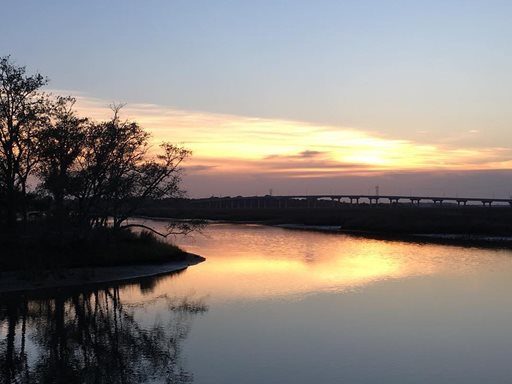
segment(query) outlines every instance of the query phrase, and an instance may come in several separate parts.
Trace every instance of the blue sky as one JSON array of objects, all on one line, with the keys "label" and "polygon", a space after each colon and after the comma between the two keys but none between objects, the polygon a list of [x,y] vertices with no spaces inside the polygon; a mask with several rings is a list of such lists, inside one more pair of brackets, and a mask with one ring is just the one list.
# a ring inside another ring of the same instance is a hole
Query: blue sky
[{"label": "blue sky", "polygon": [[0,27],[0,55],[11,54],[15,61],[50,76],[51,87],[109,102],[114,100],[137,104],[150,104],[185,111],[291,121],[358,130],[391,140],[408,140],[416,144],[463,150],[509,148],[512,141],[512,1],[276,1],[43,1],[19,1],[5,2]]}]

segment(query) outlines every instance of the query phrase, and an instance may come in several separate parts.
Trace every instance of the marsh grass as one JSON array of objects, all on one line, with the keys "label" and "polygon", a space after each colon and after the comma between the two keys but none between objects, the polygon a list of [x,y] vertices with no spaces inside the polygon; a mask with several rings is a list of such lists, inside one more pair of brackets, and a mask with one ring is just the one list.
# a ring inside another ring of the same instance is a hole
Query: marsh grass
[{"label": "marsh grass", "polygon": [[32,276],[47,273],[43,271],[77,267],[88,267],[163,263],[171,261],[183,260],[186,254],[183,250],[172,244],[162,241],[149,232],[136,233],[128,231],[116,231],[105,228],[88,233],[87,236],[78,236],[74,233],[51,233],[32,228],[29,235],[21,236],[17,239],[7,238],[0,238],[0,271],[15,270],[22,270],[24,274]]},{"label": "marsh grass", "polygon": [[475,206],[459,207],[447,204],[442,207],[424,206],[418,207],[404,204],[396,205],[383,204],[378,206],[342,204],[336,207],[300,208],[276,209],[277,208],[259,209],[250,208],[244,209],[223,209],[196,207],[192,204],[184,205],[177,207],[163,203],[159,205],[155,204],[141,210],[140,214],[147,216],[174,218],[205,219],[235,222],[257,222],[265,224],[291,224],[339,226],[341,230],[369,231],[392,235],[416,234],[420,233],[441,234],[512,236],[512,208],[507,206],[495,207],[487,207]]}]

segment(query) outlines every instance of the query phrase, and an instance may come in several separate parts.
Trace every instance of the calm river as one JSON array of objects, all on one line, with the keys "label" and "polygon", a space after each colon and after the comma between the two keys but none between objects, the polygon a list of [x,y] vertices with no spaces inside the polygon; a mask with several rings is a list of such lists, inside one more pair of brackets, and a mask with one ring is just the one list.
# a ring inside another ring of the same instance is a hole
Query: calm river
[{"label": "calm river", "polygon": [[505,251],[372,240],[341,235],[289,230],[255,225],[214,224],[200,234],[175,240],[187,250],[207,257],[206,261],[177,274],[124,285],[36,294],[3,298],[0,307],[0,383],[144,383],[214,383],[218,384],[281,383],[510,383],[512,373],[512,251]]}]

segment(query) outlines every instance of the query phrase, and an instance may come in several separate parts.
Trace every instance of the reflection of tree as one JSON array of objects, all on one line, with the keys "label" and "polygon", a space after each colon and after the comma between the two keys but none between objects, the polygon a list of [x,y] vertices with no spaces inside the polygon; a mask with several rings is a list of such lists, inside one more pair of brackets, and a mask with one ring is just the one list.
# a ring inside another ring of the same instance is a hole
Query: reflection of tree
[{"label": "reflection of tree", "polygon": [[119,295],[119,287],[78,293],[66,296],[59,295],[43,300],[8,300],[0,305],[0,333],[5,339],[0,342],[1,383],[139,383],[146,382],[187,383],[192,382],[192,377],[182,366],[180,355],[182,341],[187,337],[193,315],[207,310],[200,302],[189,299],[178,300],[160,296],[157,301],[165,300],[169,315],[168,323],[159,322],[149,327],[142,327],[142,319],[137,319],[137,306],[122,305]]}]

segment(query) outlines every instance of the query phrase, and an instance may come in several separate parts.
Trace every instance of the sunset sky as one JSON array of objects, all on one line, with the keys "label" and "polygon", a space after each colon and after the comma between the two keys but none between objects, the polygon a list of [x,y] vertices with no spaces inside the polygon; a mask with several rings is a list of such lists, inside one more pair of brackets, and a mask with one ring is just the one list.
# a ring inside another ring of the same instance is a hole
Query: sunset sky
[{"label": "sunset sky", "polygon": [[369,193],[379,184],[381,193],[509,197],[512,193],[512,1],[328,1],[320,0],[198,1],[19,1],[3,4],[0,28],[0,55],[11,54],[16,63],[47,75],[52,80],[48,88],[57,93],[76,95],[80,112],[98,119],[108,117],[108,104],[125,101],[124,117],[137,120],[153,134],[154,145],[163,140],[180,143],[193,150],[193,157],[186,163],[185,187],[191,196],[229,195],[282,194],[311,193]]}]

